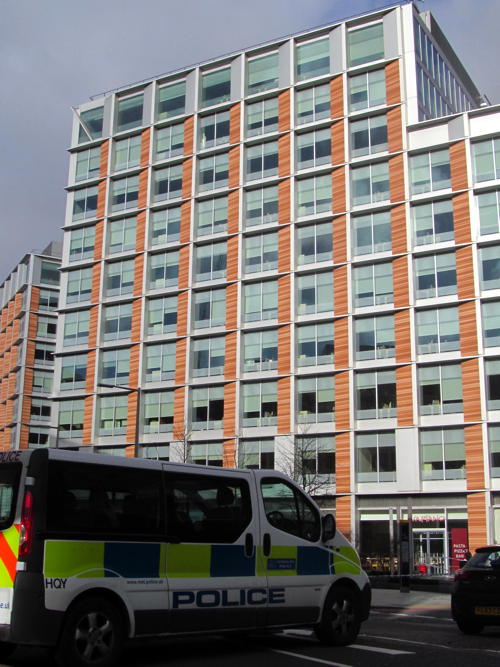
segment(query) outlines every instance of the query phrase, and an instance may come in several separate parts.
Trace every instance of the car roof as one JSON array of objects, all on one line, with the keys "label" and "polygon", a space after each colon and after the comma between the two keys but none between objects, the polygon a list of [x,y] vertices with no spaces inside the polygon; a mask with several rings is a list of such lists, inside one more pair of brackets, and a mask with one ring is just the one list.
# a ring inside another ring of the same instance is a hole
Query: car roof
[{"label": "car roof", "polygon": [[482,553],[492,551],[500,551],[500,545],[489,545],[485,546],[476,548],[476,553]]}]

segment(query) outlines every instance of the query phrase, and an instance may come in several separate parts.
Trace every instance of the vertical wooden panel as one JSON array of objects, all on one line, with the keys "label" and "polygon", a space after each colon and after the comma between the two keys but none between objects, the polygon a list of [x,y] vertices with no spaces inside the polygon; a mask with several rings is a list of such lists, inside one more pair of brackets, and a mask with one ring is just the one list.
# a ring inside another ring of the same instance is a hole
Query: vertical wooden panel
[{"label": "vertical wooden panel", "polygon": [[191,197],[192,193],[192,176],[193,158],[188,158],[183,162],[182,169],[182,198],[187,199]]},{"label": "vertical wooden panel", "polygon": [[234,283],[227,286],[226,291],[226,329],[236,329],[238,321],[238,283]]},{"label": "vertical wooden panel", "polygon": [[278,428],[278,432],[283,434],[291,432],[291,425],[291,378],[288,376],[278,379],[277,383],[278,387],[277,390],[278,398],[277,402],[278,406],[278,417],[277,422]]},{"label": "vertical wooden panel", "polygon": [[404,171],[404,164],[403,155],[399,154],[389,159],[389,169],[390,191],[390,198],[391,202],[405,201]]},{"label": "vertical wooden panel", "polygon": [[468,535],[469,543],[468,545],[469,551],[474,552],[475,549],[488,543],[487,518],[487,512],[486,493],[473,493],[467,495],[468,525]]},{"label": "vertical wooden panel", "polygon": [[139,342],[141,338],[141,321],[142,303],[142,299],[139,298],[134,300],[132,304],[132,314],[131,337],[131,342]]},{"label": "vertical wooden panel", "polygon": [[224,387],[224,438],[229,437],[234,437],[236,433],[236,423],[237,419],[236,410],[236,382],[226,383]]},{"label": "vertical wooden panel", "polygon": [[352,536],[351,514],[352,512],[351,507],[352,497],[348,495],[336,497],[336,509],[335,513],[336,519],[336,523],[338,528],[346,538],[346,539],[350,541]]},{"label": "vertical wooden panel", "polygon": [[278,280],[278,322],[289,322],[291,318],[290,309],[290,274],[279,277]]},{"label": "vertical wooden panel", "polygon": [[236,440],[233,438],[224,440],[223,445],[223,466],[227,468],[233,468],[237,466],[236,459]]},{"label": "vertical wooden panel", "polygon": [[349,493],[351,489],[351,453],[350,434],[347,432],[337,434],[335,438],[336,452],[336,493]]},{"label": "vertical wooden panel", "polygon": [[335,425],[337,430],[344,430],[350,428],[350,396],[349,391],[350,383],[348,370],[336,374],[334,378],[335,384]]},{"label": "vertical wooden panel", "polygon": [[89,351],[87,355],[86,366],[86,377],[85,390],[88,394],[94,391],[95,374],[96,369],[97,353],[95,349]]},{"label": "vertical wooden panel", "polygon": [[279,137],[278,142],[278,164],[279,176],[283,178],[289,176],[291,172],[291,159],[290,138],[290,134],[286,134]]},{"label": "vertical wooden panel", "polygon": [[37,333],[38,316],[36,314],[32,313],[29,316],[28,334],[28,338],[35,338]]},{"label": "vertical wooden panel", "polygon": [[280,182],[278,186],[278,220],[280,224],[289,223],[291,218],[291,195],[290,191],[291,183],[291,179],[287,179]]},{"label": "vertical wooden panel", "polygon": [[335,315],[345,315],[349,312],[348,301],[348,273],[347,264],[334,268],[333,275],[334,301],[334,311]]},{"label": "vertical wooden panel", "polygon": [[[26,346],[26,366],[34,366],[35,360],[35,351],[36,345],[35,341],[27,341]],[[7,369],[12,372],[17,365],[19,358],[20,347],[15,347],[12,354],[10,367]]]},{"label": "vertical wooden panel", "polygon": [[455,251],[456,265],[458,298],[463,299],[474,298],[475,294],[473,265],[472,246],[464,246],[466,247],[459,248]]},{"label": "vertical wooden panel", "polygon": [[185,119],[184,124],[184,155],[187,156],[191,155],[194,151],[194,116],[190,116]]},{"label": "vertical wooden panel", "polygon": [[136,256],[134,262],[134,277],[133,296],[140,296],[143,292],[143,278],[145,258],[145,253],[140,253],[142,254]]},{"label": "vertical wooden panel", "polygon": [[333,260],[335,264],[347,262],[347,220],[345,215],[334,218],[333,223]]},{"label": "vertical wooden panel", "polygon": [[451,145],[449,149],[450,155],[451,184],[453,190],[462,190],[467,189],[468,185],[466,157],[466,150],[465,141],[463,140]]},{"label": "vertical wooden panel", "polygon": [[340,75],[330,80],[330,102],[331,118],[339,118],[344,116],[344,106],[343,85],[342,76]]},{"label": "vertical wooden panel", "polygon": [[106,197],[107,181],[101,181],[98,185],[97,205],[96,216],[97,218],[101,218],[105,216]]},{"label": "vertical wooden panel", "polygon": [[346,187],[345,168],[341,166],[340,168],[334,169],[332,175],[332,209],[334,213],[342,213],[346,211]]},{"label": "vertical wooden panel", "polygon": [[145,249],[146,220],[146,211],[142,211],[137,215],[136,230],[136,244],[135,248],[136,252],[143,252]]},{"label": "vertical wooden panel", "polygon": [[466,422],[481,420],[481,402],[479,390],[480,383],[479,374],[479,363],[477,357],[461,362],[462,378],[462,388],[463,396],[464,418]]},{"label": "vertical wooden panel", "polygon": [[224,372],[225,379],[235,380],[237,373],[237,332],[235,331],[226,335],[225,340],[225,349]]},{"label": "vertical wooden panel", "polygon": [[187,435],[185,408],[186,387],[179,387],[174,390],[174,423],[173,428],[174,438],[178,440],[184,440]]},{"label": "vertical wooden panel", "polygon": [[83,426],[82,443],[89,443],[93,442],[94,409],[94,396],[88,396],[84,398],[84,415]]},{"label": "vertical wooden panel", "polygon": [[392,253],[395,254],[407,253],[407,236],[406,217],[406,213],[404,205],[400,205],[392,208],[391,211],[391,226],[392,248]]},{"label": "vertical wooden panel", "polygon": [[150,163],[150,146],[151,132],[151,128],[146,128],[141,134],[140,162],[140,167],[147,167]]},{"label": "vertical wooden panel", "polygon": [[104,228],[104,221],[101,220],[96,223],[95,228],[94,251],[94,259],[97,260],[102,259],[103,255]]},{"label": "vertical wooden panel", "polygon": [[471,234],[470,208],[469,205],[469,195],[467,191],[454,196],[452,200],[453,210],[453,219],[455,240],[456,244],[470,243],[472,239]]},{"label": "vertical wooden panel", "polygon": [[230,112],[230,143],[235,144],[240,142],[241,111],[241,104],[237,103],[231,107]]},{"label": "vertical wooden panel", "polygon": [[190,245],[185,245],[180,248],[179,253],[179,269],[178,286],[180,289],[184,289],[188,287],[189,283],[190,261]]},{"label": "vertical wooden panel", "polygon": [[102,142],[100,149],[100,166],[99,175],[102,179],[107,176],[109,171],[109,139]]},{"label": "vertical wooden panel", "polygon": [[458,305],[459,313],[460,349],[461,353],[464,357],[478,355],[477,327],[476,322],[476,309],[474,301],[469,301]]},{"label": "vertical wooden panel", "polygon": [[180,243],[188,243],[191,239],[191,200],[181,203],[181,212],[180,235]]},{"label": "vertical wooden panel", "polygon": [[291,328],[290,324],[285,326],[279,327],[278,332],[278,374],[289,374],[291,370]]},{"label": "vertical wooden panel", "polygon": [[395,353],[396,363],[406,363],[410,362],[412,357],[411,352],[411,338],[410,315],[410,311],[406,309],[404,310],[396,311],[394,315],[395,345]]},{"label": "vertical wooden panel", "polygon": [[395,259],[392,261],[393,279],[394,304],[395,308],[403,308],[409,306],[409,290],[408,259],[406,255]]},{"label": "vertical wooden panel", "polygon": [[229,193],[228,198],[228,234],[234,234],[238,233],[239,229],[239,202],[240,190],[234,190]]},{"label": "vertical wooden panel", "polygon": [[388,147],[388,151],[391,153],[399,152],[403,150],[402,124],[401,107],[400,106],[390,109],[387,113],[387,125]]},{"label": "vertical wooden panel", "polygon": [[177,312],[177,336],[184,336],[187,334],[188,316],[188,291],[178,293]]},{"label": "vertical wooden panel", "polygon": [[233,236],[228,239],[227,244],[227,266],[226,275],[227,281],[232,281],[237,280],[238,276],[239,252],[239,240],[238,236]]},{"label": "vertical wooden panel", "polygon": [[99,310],[98,312],[98,306],[94,306],[90,308],[89,323],[88,348],[96,347],[97,343],[98,319]]},{"label": "vertical wooden panel", "polygon": [[130,357],[129,386],[134,387],[138,387],[140,383],[139,370],[140,372],[140,346],[136,344],[130,347]]},{"label": "vertical wooden panel", "polygon": [[387,105],[397,104],[401,102],[400,81],[400,64],[398,59],[392,62],[387,64],[385,68],[386,90],[386,97]]},{"label": "vertical wooden panel", "polygon": [[285,132],[290,130],[291,126],[291,118],[290,95],[290,90],[288,89],[279,94],[278,99],[278,126],[279,132]]},{"label": "vertical wooden panel", "polygon": [[240,183],[240,146],[238,145],[230,149],[229,154],[229,188],[235,188],[239,187]]},{"label": "vertical wooden panel", "polygon": [[336,369],[349,368],[349,339],[348,318],[344,317],[334,320],[334,361]]},{"label": "vertical wooden panel", "polygon": [[412,369],[409,365],[396,368],[396,389],[397,411],[397,420],[398,426],[409,426],[414,424],[413,410],[414,406],[412,384]]},{"label": "vertical wooden panel", "polygon": [[285,272],[290,271],[291,267],[291,227],[288,225],[280,227],[278,231],[278,272]]},{"label": "vertical wooden panel", "polygon": [[332,164],[336,165],[345,163],[346,161],[344,139],[345,134],[344,131],[344,121],[342,120],[332,124],[331,129],[331,146]]},{"label": "vertical wooden panel", "polygon": [[467,485],[467,490],[485,489],[485,467],[482,432],[482,427],[480,423],[464,427],[464,435],[466,463]]},{"label": "vertical wooden panel", "polygon": [[187,354],[187,338],[182,338],[176,341],[176,351],[175,374],[175,383],[180,385],[186,382]]}]

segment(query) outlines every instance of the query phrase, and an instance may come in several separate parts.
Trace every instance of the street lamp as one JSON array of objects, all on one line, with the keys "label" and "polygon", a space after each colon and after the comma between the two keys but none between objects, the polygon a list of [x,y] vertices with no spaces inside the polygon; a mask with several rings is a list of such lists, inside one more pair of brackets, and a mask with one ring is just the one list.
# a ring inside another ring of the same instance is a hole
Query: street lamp
[{"label": "street lamp", "polygon": [[139,435],[139,425],[140,427],[139,418],[140,413],[141,391],[141,387],[131,387],[126,385],[114,384],[101,383],[97,383],[97,386],[106,388],[115,389],[119,389],[123,390],[125,394],[137,393],[136,406],[136,418],[135,423],[134,446],[134,456],[138,459]]}]

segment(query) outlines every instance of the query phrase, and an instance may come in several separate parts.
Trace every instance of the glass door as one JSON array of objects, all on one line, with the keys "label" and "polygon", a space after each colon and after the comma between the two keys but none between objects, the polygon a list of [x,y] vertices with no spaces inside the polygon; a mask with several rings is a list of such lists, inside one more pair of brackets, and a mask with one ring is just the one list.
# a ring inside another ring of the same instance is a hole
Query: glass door
[{"label": "glass door", "polygon": [[448,574],[448,548],[445,529],[415,529],[413,533],[414,557],[415,570],[419,573],[425,575]]}]

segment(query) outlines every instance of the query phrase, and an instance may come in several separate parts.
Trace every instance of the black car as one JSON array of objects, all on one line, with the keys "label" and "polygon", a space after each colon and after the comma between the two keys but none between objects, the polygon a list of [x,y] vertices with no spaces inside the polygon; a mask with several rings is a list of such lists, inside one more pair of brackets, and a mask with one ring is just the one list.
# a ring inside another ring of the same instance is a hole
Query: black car
[{"label": "black car", "polygon": [[452,590],[451,605],[452,616],[460,630],[466,634],[477,634],[487,625],[500,625],[500,546],[493,545],[477,548],[474,555],[461,569],[456,572]]}]

